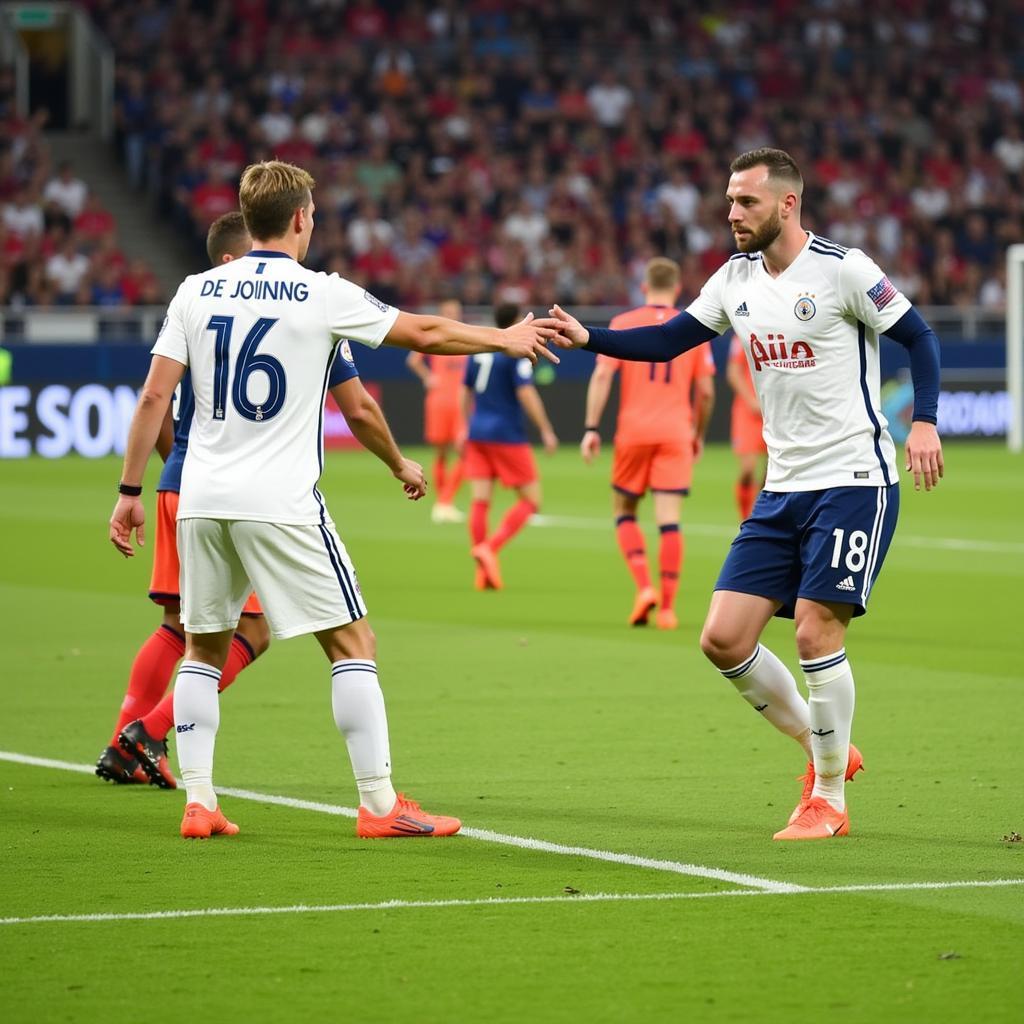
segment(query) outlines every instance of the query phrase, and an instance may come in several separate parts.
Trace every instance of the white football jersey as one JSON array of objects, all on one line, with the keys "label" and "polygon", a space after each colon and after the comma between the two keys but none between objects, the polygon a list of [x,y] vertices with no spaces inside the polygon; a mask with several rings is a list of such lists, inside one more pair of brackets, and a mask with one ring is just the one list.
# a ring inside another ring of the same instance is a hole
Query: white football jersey
[{"label": "white football jersey", "polygon": [[335,346],[349,339],[377,348],[400,312],[338,275],[311,272],[283,253],[255,251],[242,258],[184,279],[169,306],[164,324],[152,352],[189,366],[195,398],[195,411],[182,475],[178,518],[242,519],[305,526],[330,521],[317,485],[323,466],[322,429],[323,405]]},{"label": "white football jersey", "polygon": [[774,491],[806,491],[850,485],[877,486],[897,482],[895,448],[880,406],[879,335],[895,324],[912,306],[867,255],[810,234],[804,247],[790,266],[775,279],[765,271],[761,254],[735,254],[708,281],[686,312],[720,334],[731,325],[744,348],[762,410],[764,437],[769,454],[766,489]]}]

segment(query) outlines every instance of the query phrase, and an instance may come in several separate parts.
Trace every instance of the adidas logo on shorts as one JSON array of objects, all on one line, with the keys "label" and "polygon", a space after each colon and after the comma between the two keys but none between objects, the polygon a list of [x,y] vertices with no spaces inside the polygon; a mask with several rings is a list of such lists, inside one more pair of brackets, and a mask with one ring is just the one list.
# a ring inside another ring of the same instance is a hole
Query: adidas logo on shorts
[{"label": "adidas logo on shorts", "polygon": [[852,576],[848,576],[837,584],[835,589],[846,592],[851,592],[857,590]]}]

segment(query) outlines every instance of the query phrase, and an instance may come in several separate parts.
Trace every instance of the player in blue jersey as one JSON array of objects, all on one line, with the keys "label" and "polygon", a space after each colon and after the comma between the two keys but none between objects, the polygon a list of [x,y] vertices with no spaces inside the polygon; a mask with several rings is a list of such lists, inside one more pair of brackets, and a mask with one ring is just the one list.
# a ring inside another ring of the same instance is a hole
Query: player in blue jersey
[{"label": "player in blue jersey", "polygon": [[[545,450],[549,455],[557,449],[558,441],[533,381],[533,367],[528,359],[513,359],[505,355],[487,353],[472,356],[467,364],[464,381],[464,405],[468,421],[468,434],[464,456],[464,475],[471,483],[471,508],[469,522],[472,555],[477,562],[476,589],[501,589],[503,585],[497,553],[540,508],[541,486],[532,450],[527,440],[525,417],[529,418],[539,432]],[[505,515],[495,532],[488,537],[488,517],[495,479],[517,492],[518,500]],[[513,304],[502,304],[495,309],[495,325],[502,329],[518,321],[520,310]]]},{"label": "player in blue jersey", "polygon": [[[809,758],[801,799],[776,839],[826,839],[849,832],[844,785],[863,764],[850,740],[854,706],[854,683],[844,644],[850,619],[863,614],[894,532],[899,502],[895,448],[880,407],[879,339],[883,333],[908,349],[915,396],[912,426],[905,447],[904,469],[913,473],[915,489],[931,490],[943,474],[942,448],[936,429],[939,382],[939,344],[934,332],[868,256],[802,229],[800,220],[803,177],[790,155],[766,147],[743,154],[732,162],[727,194],[730,224],[739,250],[709,280],[688,309],[662,325],[619,331],[586,327],[557,307],[550,312],[563,323],[563,346],[574,345],[627,360],[666,361],[732,327],[743,346],[760,403],[769,458],[766,484],[731,548],[717,582],[701,638],[703,652],[758,712],[801,745]],[[810,700],[804,700],[791,673],[759,638],[774,615],[795,618],[795,641]]]},{"label": "player in blue jersey", "polygon": [[[173,692],[167,690],[175,668],[184,653],[185,640],[180,620],[179,559],[176,538],[176,517],[181,478],[194,409],[190,374],[186,372],[166,417],[157,448],[165,462],[157,487],[157,514],[153,570],[149,598],[163,609],[163,623],[137,653],[112,741],[97,761],[96,774],[117,783],[151,782],[163,788],[177,787],[168,763],[166,737],[173,727]],[[379,406],[361,383],[347,343],[340,348],[329,379],[330,390],[356,438],[398,475],[407,471],[423,480],[419,465],[403,458]],[[257,595],[250,594],[233,636],[219,687],[223,692],[237,676],[269,647],[270,635]],[[253,246],[241,214],[233,211],[217,219],[207,233],[207,249],[211,265],[225,264],[244,255]],[[425,484],[415,483],[407,491],[411,497],[423,495]]]}]

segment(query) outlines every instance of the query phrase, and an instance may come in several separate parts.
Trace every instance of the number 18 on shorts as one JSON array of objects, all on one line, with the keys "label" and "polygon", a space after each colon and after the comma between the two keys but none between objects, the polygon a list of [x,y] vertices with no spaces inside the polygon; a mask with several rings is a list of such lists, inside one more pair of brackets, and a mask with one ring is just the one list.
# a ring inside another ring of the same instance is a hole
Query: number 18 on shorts
[{"label": "number 18 on shorts", "polygon": [[825,603],[846,603],[854,605],[854,615],[864,614],[872,586],[879,573],[894,533],[899,507],[898,485],[875,487],[840,487],[808,492],[762,492],[731,547],[714,589],[753,594],[782,602],[778,615],[792,618],[797,597]]}]

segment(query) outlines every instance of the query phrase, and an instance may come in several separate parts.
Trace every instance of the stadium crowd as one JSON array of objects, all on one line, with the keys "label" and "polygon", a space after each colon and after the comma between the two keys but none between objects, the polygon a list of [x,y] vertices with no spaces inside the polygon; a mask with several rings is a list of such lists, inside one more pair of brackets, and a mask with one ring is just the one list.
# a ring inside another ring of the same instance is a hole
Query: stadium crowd
[{"label": "stadium crowd", "polygon": [[42,108],[26,119],[17,116],[14,106],[14,82],[10,70],[0,68],[0,305],[41,307],[74,305],[113,306],[158,304],[165,299],[155,276],[143,258],[130,258],[119,248],[115,216],[103,207],[69,162],[53,168],[44,132],[48,113]]},{"label": "stadium crowd", "polygon": [[248,162],[273,156],[307,166],[317,179],[318,226],[308,263],[358,280],[389,301],[412,307],[453,292],[466,303],[637,303],[643,267],[654,254],[679,260],[688,296],[734,248],[724,221],[725,165],[736,152],[767,144],[785,147],[805,170],[812,230],[844,244],[866,247],[886,266],[902,291],[917,304],[1003,305],[1005,245],[1024,239],[1024,99],[1014,4],[1006,0],[784,0],[696,5],[670,0],[599,6],[582,0],[324,0],[296,5],[264,0],[87,0],[86,5],[117,50],[117,140],[134,183],[151,191],[163,212],[199,242],[213,218],[236,205],[237,176]]}]

